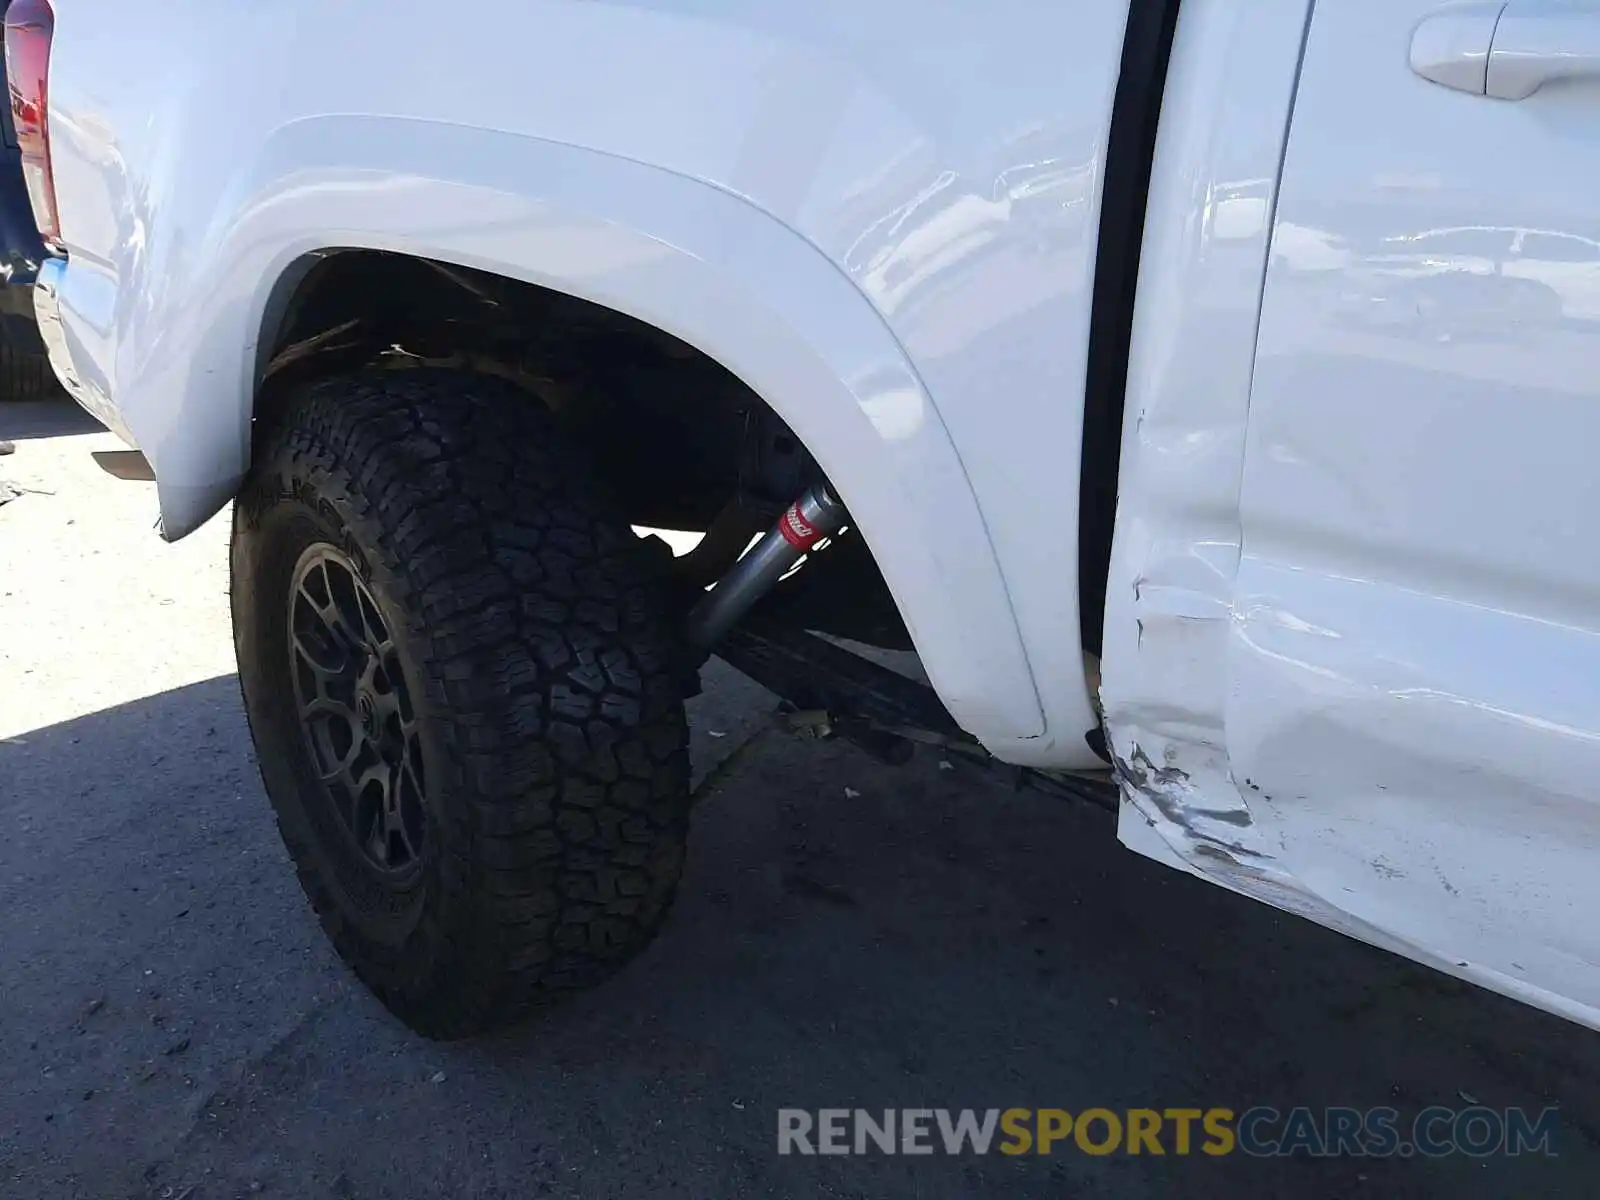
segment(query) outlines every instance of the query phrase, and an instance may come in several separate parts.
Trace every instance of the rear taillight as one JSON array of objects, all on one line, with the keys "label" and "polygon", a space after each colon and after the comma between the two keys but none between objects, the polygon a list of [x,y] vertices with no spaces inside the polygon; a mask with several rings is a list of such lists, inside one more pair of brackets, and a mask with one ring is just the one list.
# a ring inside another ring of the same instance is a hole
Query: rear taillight
[{"label": "rear taillight", "polygon": [[46,244],[58,245],[60,232],[52,170],[47,115],[49,62],[54,20],[49,0],[13,0],[5,12],[4,25],[5,60],[12,114],[25,182],[38,229]]}]

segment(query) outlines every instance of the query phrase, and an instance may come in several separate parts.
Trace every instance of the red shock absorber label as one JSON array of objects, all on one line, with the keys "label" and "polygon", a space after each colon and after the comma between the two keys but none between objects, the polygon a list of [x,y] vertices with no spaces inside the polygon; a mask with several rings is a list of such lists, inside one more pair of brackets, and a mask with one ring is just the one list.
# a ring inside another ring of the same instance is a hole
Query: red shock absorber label
[{"label": "red shock absorber label", "polygon": [[802,516],[798,503],[790,506],[784,513],[778,523],[779,530],[784,538],[793,546],[803,551],[808,551],[817,541],[821,540],[821,533]]}]

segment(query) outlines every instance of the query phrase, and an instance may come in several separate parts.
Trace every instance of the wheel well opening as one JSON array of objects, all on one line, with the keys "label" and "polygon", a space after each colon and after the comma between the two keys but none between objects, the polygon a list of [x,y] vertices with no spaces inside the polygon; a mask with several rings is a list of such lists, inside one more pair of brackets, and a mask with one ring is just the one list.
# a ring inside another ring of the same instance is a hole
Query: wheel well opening
[{"label": "wheel well opening", "polygon": [[[504,276],[399,253],[341,248],[308,255],[287,272],[268,305],[259,348],[256,424],[268,426],[276,409],[306,381],[373,366],[397,370],[440,367],[500,376],[551,410],[637,528],[704,534],[702,562],[685,571],[705,574],[744,549],[743,532],[768,521],[823,474],[802,443],[762,399],[726,368],[693,346],[649,324],[604,306]],[[909,634],[860,535],[846,537],[775,591],[764,606],[769,615],[875,645],[909,650]]]},{"label": "wheel well opening", "polygon": [[[771,410],[734,376],[704,354],[666,333],[613,310],[545,288],[466,268],[385,251],[344,250],[323,253],[291,273],[291,290],[276,305],[276,328],[262,339],[260,413],[305,379],[372,365],[401,370],[424,365],[497,375],[510,381],[555,413],[570,436],[583,443],[636,524],[702,531],[740,483],[740,456],[747,425],[763,420]],[[797,440],[774,435],[774,443],[794,456],[797,482],[808,468]]]}]

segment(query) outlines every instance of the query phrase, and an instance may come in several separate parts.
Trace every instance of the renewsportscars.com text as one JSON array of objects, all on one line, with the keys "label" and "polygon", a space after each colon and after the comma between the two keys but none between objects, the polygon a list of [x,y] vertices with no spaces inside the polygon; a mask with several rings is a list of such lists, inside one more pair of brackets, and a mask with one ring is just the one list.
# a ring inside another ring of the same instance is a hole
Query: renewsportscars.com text
[{"label": "renewsportscars.com text", "polygon": [[779,1155],[960,1154],[1047,1155],[1054,1153],[1153,1155],[1364,1157],[1554,1155],[1557,1110],[1494,1109],[1477,1105],[1468,1108],[1428,1107],[1406,1119],[1395,1108],[1224,1108],[1089,1108],[1075,1112],[1061,1108],[951,1109],[778,1109],[777,1142]]}]

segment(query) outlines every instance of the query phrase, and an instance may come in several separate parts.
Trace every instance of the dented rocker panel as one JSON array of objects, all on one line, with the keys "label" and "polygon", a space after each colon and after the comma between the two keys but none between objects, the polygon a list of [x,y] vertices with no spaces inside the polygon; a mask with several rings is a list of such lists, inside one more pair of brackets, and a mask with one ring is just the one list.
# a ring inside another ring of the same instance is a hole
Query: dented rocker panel
[{"label": "dented rocker panel", "polygon": [[1520,105],[1496,104],[1429,85],[1388,52],[1430,8],[1428,0],[1357,0],[1318,7],[1302,44],[1305,7],[1191,2],[1180,17],[1144,249],[1123,450],[1123,483],[1108,595],[1102,702],[1124,796],[1118,834],[1129,847],[1229,888],[1589,1026],[1600,1028],[1600,939],[1589,916],[1600,901],[1600,809],[1591,797],[1600,766],[1600,571],[1592,554],[1593,444],[1600,431],[1592,362],[1600,352],[1591,91],[1554,89]]},{"label": "dented rocker panel", "polygon": [[1109,581],[1101,696],[1111,748],[1125,799],[1120,834],[1128,845],[1206,876],[1228,873],[1230,887],[1270,877],[1279,891],[1287,885],[1271,871],[1271,853],[1255,829],[1249,803],[1233,783],[1225,746],[1224,717],[1233,585],[1241,551],[1238,509],[1257,325],[1278,176],[1309,3],[1192,1],[1180,9],[1152,178],[1131,350],[1117,525]]}]

